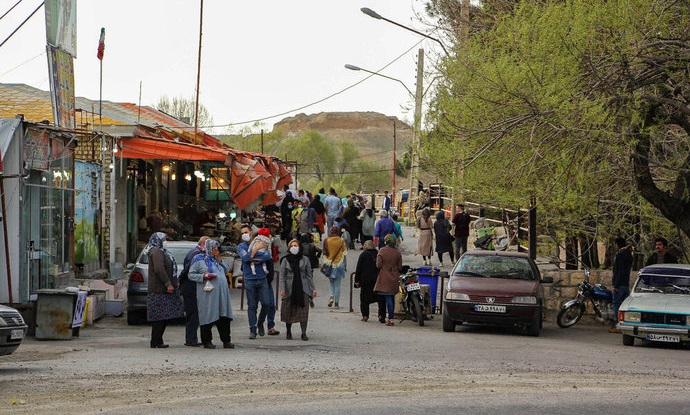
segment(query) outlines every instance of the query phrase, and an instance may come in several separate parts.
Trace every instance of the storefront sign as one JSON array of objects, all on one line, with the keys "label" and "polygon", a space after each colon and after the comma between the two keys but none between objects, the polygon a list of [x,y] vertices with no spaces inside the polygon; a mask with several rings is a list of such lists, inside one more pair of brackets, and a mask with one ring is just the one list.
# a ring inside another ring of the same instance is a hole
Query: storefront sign
[{"label": "storefront sign", "polygon": [[69,129],[75,129],[75,99],[74,76],[73,61],[71,56],[61,50],[51,46],[47,46],[47,50],[51,88],[51,98],[53,109],[54,121],[57,126]]}]

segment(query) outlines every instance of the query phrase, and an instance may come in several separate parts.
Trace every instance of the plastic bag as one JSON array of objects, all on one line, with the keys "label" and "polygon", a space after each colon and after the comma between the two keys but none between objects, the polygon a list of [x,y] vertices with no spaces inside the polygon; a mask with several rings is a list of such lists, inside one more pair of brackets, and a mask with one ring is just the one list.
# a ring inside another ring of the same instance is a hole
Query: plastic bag
[{"label": "plastic bag", "polygon": [[203,288],[204,291],[207,292],[211,292],[214,288],[215,287],[211,284],[210,280],[207,280]]}]

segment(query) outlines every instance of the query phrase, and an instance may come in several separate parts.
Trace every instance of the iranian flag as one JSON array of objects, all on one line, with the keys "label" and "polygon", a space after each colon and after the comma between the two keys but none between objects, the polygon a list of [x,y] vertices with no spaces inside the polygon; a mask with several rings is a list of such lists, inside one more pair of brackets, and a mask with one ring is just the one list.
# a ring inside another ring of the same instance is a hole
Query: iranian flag
[{"label": "iranian flag", "polygon": [[101,28],[101,29],[98,48],[97,55],[98,60],[102,60],[104,55],[105,45],[105,28]]}]

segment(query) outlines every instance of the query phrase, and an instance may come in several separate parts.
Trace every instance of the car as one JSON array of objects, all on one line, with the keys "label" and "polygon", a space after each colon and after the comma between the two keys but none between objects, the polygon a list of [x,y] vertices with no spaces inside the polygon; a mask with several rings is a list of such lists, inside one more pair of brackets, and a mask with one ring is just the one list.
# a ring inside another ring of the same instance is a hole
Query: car
[{"label": "car", "polygon": [[[127,324],[132,325],[139,324],[146,321],[148,286],[148,259],[145,247],[140,254],[135,264],[130,264],[126,267],[130,270],[128,281],[127,298]],[[171,253],[177,264],[178,277],[182,270],[184,259],[189,251],[199,244],[198,242],[190,241],[164,241],[164,245]]]},{"label": "car", "polygon": [[641,269],[629,295],[622,303],[618,312],[618,322],[617,326],[621,331],[623,344],[627,346],[633,346],[636,338],[648,342],[675,343],[690,344],[690,265],[684,264],[659,264],[645,267]]},{"label": "car", "polygon": [[28,329],[27,325],[24,321],[20,313],[15,309],[8,306],[0,305],[0,355],[8,355],[14,352],[20,345]]},{"label": "car", "polygon": [[455,265],[450,275],[444,300],[443,315],[443,332],[454,332],[456,325],[465,323],[525,328],[529,336],[539,336],[542,327],[543,291],[542,283],[553,283],[552,277],[541,278],[539,270],[534,262],[527,254],[510,251],[474,250],[464,253]]}]

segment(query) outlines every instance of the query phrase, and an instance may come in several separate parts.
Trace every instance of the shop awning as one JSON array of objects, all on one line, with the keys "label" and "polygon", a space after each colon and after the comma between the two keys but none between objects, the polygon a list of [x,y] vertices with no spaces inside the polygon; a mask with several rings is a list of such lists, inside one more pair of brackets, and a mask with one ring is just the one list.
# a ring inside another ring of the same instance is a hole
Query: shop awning
[{"label": "shop awning", "polygon": [[129,137],[118,140],[118,157],[137,159],[161,159],[193,161],[216,161],[221,163],[225,162],[228,150],[172,141],[154,138]]}]

